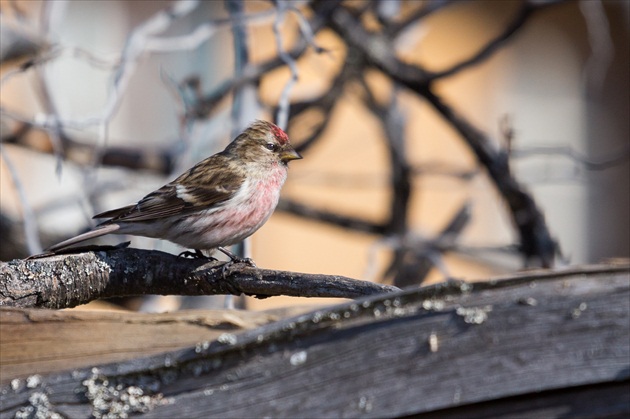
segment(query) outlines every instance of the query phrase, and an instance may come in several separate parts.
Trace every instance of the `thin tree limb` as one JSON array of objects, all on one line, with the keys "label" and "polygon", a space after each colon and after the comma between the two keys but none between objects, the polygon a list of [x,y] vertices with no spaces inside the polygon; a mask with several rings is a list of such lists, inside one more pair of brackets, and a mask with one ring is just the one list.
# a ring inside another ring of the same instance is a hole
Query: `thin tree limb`
[{"label": "thin tree limb", "polygon": [[388,230],[388,226],[383,224],[373,222],[355,217],[338,214],[334,212],[321,209],[317,209],[285,198],[280,200],[276,210],[281,211],[313,220],[326,223],[351,230],[380,235],[386,234]]},{"label": "thin tree limb", "polygon": [[[304,152],[317,142],[327,127],[330,120],[331,114],[340,97],[344,94],[346,84],[362,71],[361,64],[354,59],[355,54],[350,50],[342,68],[338,75],[334,79],[330,87],[324,90],[323,94],[313,99],[292,103],[289,112],[289,126],[299,120],[299,116],[312,112],[320,112],[320,121],[308,137],[304,139],[295,147],[300,153]],[[274,110],[274,114],[280,111],[277,106]]]},{"label": "thin tree limb", "polygon": [[201,259],[188,259],[161,252],[127,248],[100,247],[92,251],[0,263],[0,306],[53,308],[57,309],[72,307],[102,298],[155,294],[170,295],[189,295],[244,294],[264,298],[277,295],[351,298],[398,290],[398,288],[334,275],[309,274],[253,268],[245,263],[230,263]]},{"label": "thin tree limb", "polygon": [[447,69],[440,71],[434,73],[429,77],[430,81],[451,76],[467,68],[478,64],[482,62],[503,46],[503,44],[516,34],[521,27],[529,20],[533,13],[545,7],[566,1],[564,0],[554,0],[544,3],[523,2],[521,8],[515,17],[505,28],[502,33],[495,37],[470,58],[466,59]]},{"label": "thin tree limb", "polygon": [[431,1],[426,3],[426,4],[412,12],[402,20],[398,22],[390,23],[384,30],[388,36],[394,38],[409,27],[418,23],[423,19],[433,13],[445,7],[457,2],[459,0],[443,0],[439,1]]},{"label": "thin tree limb", "polygon": [[543,214],[532,197],[519,183],[512,174],[510,169],[508,155],[506,151],[495,148],[490,139],[447,104],[438,96],[428,89],[422,94],[465,140],[474,152],[479,160],[486,168],[490,177],[493,181],[510,208],[513,220],[520,236],[520,248],[527,260],[538,258],[543,267],[552,267],[558,245],[552,237],[549,231]]},{"label": "thin tree limb", "polygon": [[281,26],[284,22],[286,11],[286,6],[284,2],[276,2],[277,11],[276,18],[273,25],[273,31],[276,43],[276,47],[278,51],[278,55],[290,69],[291,76],[283,88],[279,101],[278,112],[276,118],[277,124],[283,129],[287,129],[290,105],[290,93],[293,87],[297,82],[299,77],[299,73],[296,61],[284,50],[283,41],[281,34]]}]

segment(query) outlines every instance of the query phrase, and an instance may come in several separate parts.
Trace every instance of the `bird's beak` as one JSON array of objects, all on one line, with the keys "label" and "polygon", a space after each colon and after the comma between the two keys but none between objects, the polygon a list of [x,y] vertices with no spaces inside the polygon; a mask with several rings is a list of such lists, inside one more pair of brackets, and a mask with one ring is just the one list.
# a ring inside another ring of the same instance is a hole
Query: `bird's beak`
[{"label": "bird's beak", "polygon": [[287,148],[281,151],[280,156],[281,161],[285,162],[286,163],[289,161],[303,158],[301,155],[290,146],[287,147]]}]

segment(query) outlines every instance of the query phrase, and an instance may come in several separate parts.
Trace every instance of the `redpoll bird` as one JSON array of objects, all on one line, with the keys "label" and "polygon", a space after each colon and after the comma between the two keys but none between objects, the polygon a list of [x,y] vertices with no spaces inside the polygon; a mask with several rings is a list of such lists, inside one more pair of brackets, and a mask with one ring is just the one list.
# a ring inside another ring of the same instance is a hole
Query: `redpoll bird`
[{"label": "redpoll bird", "polygon": [[231,253],[222,248],[239,242],[251,235],[261,227],[272,214],[278,202],[281,188],[286,179],[289,161],[302,158],[290,144],[287,134],[275,124],[259,120],[252,124],[221,152],[202,161],[171,182],[144,197],[138,203],[98,214],[93,218],[109,218],[90,231],[52,246],[47,250],[54,252],[83,241],[111,233],[135,235],[168,240],[188,248],[195,249],[199,255],[199,249],[209,250],[218,248],[232,258]]}]

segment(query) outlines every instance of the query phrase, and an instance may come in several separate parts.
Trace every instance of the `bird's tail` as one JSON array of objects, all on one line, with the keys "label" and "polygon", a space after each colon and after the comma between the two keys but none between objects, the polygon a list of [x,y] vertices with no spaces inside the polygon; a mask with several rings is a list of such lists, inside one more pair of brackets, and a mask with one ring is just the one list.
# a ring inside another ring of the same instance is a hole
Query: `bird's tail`
[{"label": "bird's tail", "polygon": [[120,229],[119,225],[115,223],[100,226],[92,230],[74,237],[61,242],[52,246],[45,250],[49,252],[55,252],[81,242],[108,234],[113,233]]}]

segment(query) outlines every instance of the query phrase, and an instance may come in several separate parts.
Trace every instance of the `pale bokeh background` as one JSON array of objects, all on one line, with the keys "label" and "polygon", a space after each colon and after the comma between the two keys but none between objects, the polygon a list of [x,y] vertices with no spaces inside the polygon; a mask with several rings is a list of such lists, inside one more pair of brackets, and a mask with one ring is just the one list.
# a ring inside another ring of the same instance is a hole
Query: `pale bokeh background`
[{"label": "pale bokeh background", "polygon": [[[477,126],[495,138],[500,138],[499,121],[509,115],[515,132],[515,150],[531,147],[567,147],[596,162],[629,147],[628,50],[629,2],[603,2],[603,9],[585,8],[577,2],[555,6],[534,16],[515,38],[483,63],[439,82],[438,92]],[[40,229],[70,235],[87,226],[92,213],[133,202],[180,173],[195,162],[223,148],[231,136],[229,99],[213,119],[199,122],[186,133],[179,124],[182,108],[164,80],[164,75],[178,81],[192,74],[199,74],[205,92],[233,74],[232,32],[224,28],[195,50],[150,55],[141,61],[107,130],[107,144],[154,148],[178,145],[187,148],[170,178],[109,168],[82,168],[64,162],[61,177],[56,177],[54,158],[12,146],[2,147],[15,166],[29,204],[36,212]],[[543,154],[512,160],[517,179],[527,185],[546,215],[547,223],[567,259],[558,264],[594,263],[606,257],[629,257],[629,159],[603,171],[588,171],[579,162],[559,155]],[[376,220],[384,219],[388,209],[388,165],[380,124],[361,104],[357,91],[348,88],[333,114],[324,138],[306,153],[303,160],[292,162],[283,195],[310,205]],[[259,267],[339,275],[378,280],[389,258],[389,248],[374,237],[278,213],[251,240],[251,253]],[[472,221],[460,239],[463,245],[499,246],[515,242],[510,218],[491,183],[482,175],[470,184],[442,176],[415,177],[410,218],[412,229],[431,238],[468,200],[472,205]],[[436,71],[463,60],[503,30],[521,2],[512,1],[470,2],[444,8],[405,34],[397,49],[405,59]],[[83,48],[100,57],[117,57],[130,30],[171,2],[70,1],[49,33],[58,44]],[[444,163],[465,170],[475,169],[475,157],[446,123],[429,106],[408,92],[400,93],[400,106],[407,120],[407,147],[412,165]],[[57,110],[63,119],[83,118],[98,113],[107,101],[112,70],[94,67],[66,51],[43,68]],[[309,52],[299,61],[300,79],[292,91],[293,99],[312,97],[328,86],[330,78],[341,67],[347,51],[331,32],[323,31],[315,42],[331,51],[328,55]],[[445,258],[450,276],[472,280],[515,271],[523,265],[518,257],[485,258],[450,255]],[[33,118],[42,110],[34,91],[35,75],[33,70],[11,78],[2,85],[1,105]],[[258,62],[276,54],[271,16],[250,29],[251,61]],[[0,167],[1,210],[19,220],[24,209],[4,161]],[[227,16],[221,2],[204,2],[199,11],[178,22],[167,34],[186,34],[206,19]],[[286,68],[272,72],[261,84],[262,99],[275,104],[290,74]],[[246,306],[256,309],[275,305],[331,303],[327,300],[273,298],[261,301],[249,299]],[[131,245],[175,252],[182,250],[168,244],[137,237]],[[380,96],[388,97],[392,88],[375,71],[367,79]],[[103,126],[85,128],[80,136],[95,143],[102,139]],[[288,15],[285,27],[285,46],[290,44],[297,20]],[[266,10],[266,3],[246,2],[247,12]],[[599,11],[604,11],[609,30],[596,25]],[[17,2],[33,13],[41,6],[38,2]],[[444,280],[444,273],[434,268],[428,282]],[[103,195],[93,202],[87,198],[92,194]],[[254,117],[270,118],[264,110]],[[592,20],[588,25],[580,6]],[[300,131],[288,133],[299,140]]]}]

